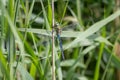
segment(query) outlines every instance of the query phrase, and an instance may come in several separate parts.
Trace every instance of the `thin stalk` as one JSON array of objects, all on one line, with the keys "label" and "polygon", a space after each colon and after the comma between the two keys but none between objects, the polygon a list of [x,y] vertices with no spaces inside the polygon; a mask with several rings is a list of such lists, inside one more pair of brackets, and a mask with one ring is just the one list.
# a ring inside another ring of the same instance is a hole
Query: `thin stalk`
[{"label": "thin stalk", "polygon": [[77,13],[77,17],[76,17],[78,21],[79,25],[79,30],[83,31],[85,28],[83,24],[84,24],[82,20],[82,16],[81,18],[82,14],[81,9],[81,0],[76,0],[76,5]]},{"label": "thin stalk", "polygon": [[26,0],[26,4],[25,17],[26,15],[25,24],[26,28],[24,29],[26,29],[24,39],[23,43],[26,39],[27,37],[27,28],[31,26],[29,26],[30,22],[30,19],[33,9],[35,1],[36,0],[33,0],[31,5],[30,6],[30,10],[29,7],[29,2],[30,1]]},{"label": "thin stalk", "polygon": [[0,9],[2,10],[1,14],[2,13],[0,17],[1,22],[0,20],[1,28],[1,36],[2,38],[0,40],[0,48],[3,52],[4,50],[4,38],[3,40],[4,36],[4,31],[5,33],[4,28],[5,25],[4,24],[5,19],[4,16],[4,12],[3,5],[0,4]]},{"label": "thin stalk", "polygon": [[112,53],[109,49],[105,48],[107,49],[107,52],[108,50],[110,54],[111,53],[110,57],[109,58],[105,69],[102,77],[101,80],[105,80],[105,78],[106,74],[111,62],[112,57],[114,53],[113,54],[114,49],[113,47]]},{"label": "thin stalk", "polygon": [[[19,4],[20,0],[17,0],[15,3],[15,12],[14,23],[15,27],[16,25],[16,21],[19,8]],[[15,76],[16,74],[17,69],[19,60],[20,60],[20,57],[19,58],[16,65],[15,70],[13,75]],[[19,56],[21,56],[20,54],[19,52]]]},{"label": "thin stalk", "polygon": [[[106,43],[101,43],[100,45],[100,49],[98,50],[100,50],[98,54],[98,60],[95,68],[94,79],[95,80],[99,80],[100,70],[100,65],[103,52],[105,44]],[[102,36],[105,37],[106,35],[106,27],[103,27],[102,30]]]},{"label": "thin stalk", "polygon": [[28,22],[29,19],[28,18],[29,6],[29,2],[30,1],[26,0],[26,5],[25,18],[26,18],[25,21],[25,27],[26,25],[25,29],[25,33],[23,43],[24,43],[27,37],[27,32],[28,24],[29,20]]},{"label": "thin stalk", "polygon": [[80,26],[82,26],[82,28],[80,29],[84,30],[83,21],[82,23],[81,14],[81,0],[76,0],[76,4],[77,12],[77,18],[79,22]]},{"label": "thin stalk", "polygon": [[67,3],[65,5],[62,16],[60,23],[61,24],[65,15],[67,7],[69,3],[69,0],[67,0]]},{"label": "thin stalk", "polygon": [[104,43],[101,43],[100,48],[100,50],[98,54],[98,60],[95,68],[94,79],[95,80],[99,80],[99,77],[100,65],[101,60],[104,47]]},{"label": "thin stalk", "polygon": [[43,4],[42,0],[40,0],[41,5],[43,13],[44,19],[46,23],[46,29],[49,30],[50,30],[50,26],[47,18],[47,14],[45,10],[45,8]]},{"label": "thin stalk", "polygon": [[[13,73],[13,63],[15,56],[15,40],[12,32],[9,26],[8,30],[9,28],[8,32],[9,30],[8,35],[9,35],[8,38],[8,58],[10,70],[10,80],[13,80],[13,76],[14,78]],[[9,0],[8,7],[9,5],[9,14],[12,21],[14,24],[14,0]]]},{"label": "thin stalk", "polygon": [[52,0],[52,80],[56,80],[55,75],[55,60],[54,47],[54,0]]},{"label": "thin stalk", "polygon": [[81,4],[80,6],[80,0],[76,0],[76,5],[77,3],[76,7],[77,5],[77,13],[78,19],[80,22],[81,18],[81,12],[80,8]]}]

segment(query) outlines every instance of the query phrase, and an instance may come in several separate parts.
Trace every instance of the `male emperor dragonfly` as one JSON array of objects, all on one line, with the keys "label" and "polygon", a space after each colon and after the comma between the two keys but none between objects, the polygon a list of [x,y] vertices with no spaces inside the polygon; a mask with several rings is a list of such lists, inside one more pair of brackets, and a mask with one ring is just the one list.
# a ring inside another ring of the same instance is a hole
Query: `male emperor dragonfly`
[{"label": "male emperor dragonfly", "polygon": [[60,35],[61,29],[60,31],[60,27],[58,23],[56,23],[54,27],[54,28],[56,31],[57,39],[58,39],[61,52],[62,56],[62,59],[65,59],[64,56],[63,48],[61,39]]}]

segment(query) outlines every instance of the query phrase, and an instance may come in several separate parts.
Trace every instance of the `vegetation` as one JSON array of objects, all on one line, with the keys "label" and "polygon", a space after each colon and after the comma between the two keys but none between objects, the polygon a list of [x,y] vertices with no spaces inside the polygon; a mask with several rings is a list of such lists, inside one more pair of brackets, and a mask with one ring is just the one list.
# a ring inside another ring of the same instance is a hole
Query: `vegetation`
[{"label": "vegetation", "polygon": [[[51,5],[53,0],[0,0],[0,80],[52,80],[53,73],[52,72],[52,67],[55,67],[55,76],[56,80],[120,80],[119,75],[120,77],[120,49],[119,51],[120,45],[119,46],[120,38],[120,22],[119,18],[120,14],[119,6],[120,8],[119,0],[54,0],[55,12],[54,10],[55,18],[55,23],[59,23],[62,30],[61,35],[63,46],[65,59],[63,60],[61,56],[61,52],[59,46],[59,42],[56,37],[53,43],[52,40],[52,14],[53,14]],[[52,65],[52,58],[55,57],[55,66]],[[54,48],[54,52],[55,56],[52,56],[52,48]],[[54,47],[51,46],[54,45]]]}]

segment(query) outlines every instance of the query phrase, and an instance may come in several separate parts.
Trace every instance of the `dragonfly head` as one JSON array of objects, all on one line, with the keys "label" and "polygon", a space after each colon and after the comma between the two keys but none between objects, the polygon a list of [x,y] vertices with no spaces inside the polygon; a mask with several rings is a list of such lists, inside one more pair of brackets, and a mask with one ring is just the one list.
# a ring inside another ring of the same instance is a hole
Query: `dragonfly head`
[{"label": "dragonfly head", "polygon": [[56,22],[55,27],[54,25],[54,29],[55,29],[57,34],[60,33],[61,33],[61,31],[59,23]]},{"label": "dragonfly head", "polygon": [[55,27],[58,27],[59,25],[59,23],[57,21],[55,24]]}]

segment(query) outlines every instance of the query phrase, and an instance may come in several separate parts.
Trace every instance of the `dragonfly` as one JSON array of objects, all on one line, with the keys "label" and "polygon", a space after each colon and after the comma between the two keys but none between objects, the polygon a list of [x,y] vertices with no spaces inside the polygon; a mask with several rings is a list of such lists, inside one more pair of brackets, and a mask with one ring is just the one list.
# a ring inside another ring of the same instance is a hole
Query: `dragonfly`
[{"label": "dragonfly", "polygon": [[59,44],[60,49],[61,51],[63,61],[65,59],[63,50],[62,41],[60,35],[61,31],[60,26],[57,22],[54,27],[54,28],[56,32],[57,37]]}]

